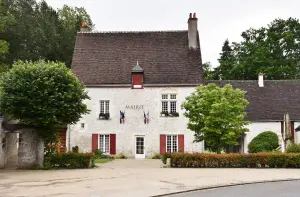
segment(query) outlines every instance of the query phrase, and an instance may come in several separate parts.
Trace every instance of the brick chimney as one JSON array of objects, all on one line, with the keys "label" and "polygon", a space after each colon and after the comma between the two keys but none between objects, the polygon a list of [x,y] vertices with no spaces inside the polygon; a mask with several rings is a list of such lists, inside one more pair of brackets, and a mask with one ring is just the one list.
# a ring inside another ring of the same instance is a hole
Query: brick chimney
[{"label": "brick chimney", "polygon": [[259,87],[264,87],[264,74],[263,73],[259,73],[258,78],[258,83]]},{"label": "brick chimney", "polygon": [[84,22],[84,20],[81,24],[80,28],[80,32],[87,32],[88,30],[88,22]]},{"label": "brick chimney", "polygon": [[196,13],[192,14],[192,13],[189,14],[188,25],[188,38],[189,48],[196,49],[199,47],[198,44],[198,32],[197,25],[198,19],[196,17]]}]

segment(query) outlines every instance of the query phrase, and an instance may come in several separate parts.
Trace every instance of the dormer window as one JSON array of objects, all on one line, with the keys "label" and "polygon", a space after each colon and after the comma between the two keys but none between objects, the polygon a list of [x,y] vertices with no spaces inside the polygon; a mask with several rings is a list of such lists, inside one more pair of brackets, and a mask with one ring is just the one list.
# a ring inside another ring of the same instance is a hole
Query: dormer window
[{"label": "dormer window", "polygon": [[132,89],[143,89],[143,82],[144,72],[143,70],[139,65],[137,61],[137,65],[131,70],[132,74]]}]

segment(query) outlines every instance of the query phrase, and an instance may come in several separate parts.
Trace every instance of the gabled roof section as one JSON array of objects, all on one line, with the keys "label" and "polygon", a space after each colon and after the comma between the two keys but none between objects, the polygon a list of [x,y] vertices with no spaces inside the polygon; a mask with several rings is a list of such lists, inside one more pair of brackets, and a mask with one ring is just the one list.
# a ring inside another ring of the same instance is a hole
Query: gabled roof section
[{"label": "gabled roof section", "polygon": [[246,109],[247,114],[246,119],[253,121],[283,121],[284,113],[289,113],[290,117],[292,121],[300,121],[300,80],[264,80],[264,87],[258,87],[258,80],[247,80],[243,81],[239,80],[235,80],[231,81],[222,80],[220,81],[206,81],[206,84],[210,83],[214,83],[223,86],[227,84],[231,84],[234,88],[238,88],[246,91],[246,99],[250,102]]},{"label": "gabled roof section", "polygon": [[149,32],[119,32],[85,33],[78,33],[75,46],[72,63],[72,72],[86,85],[123,84],[131,84],[131,75],[132,65],[136,64],[137,58],[144,72],[144,84],[201,84],[204,82],[203,77],[201,55],[200,48],[191,50],[188,46],[188,31],[151,31]]}]

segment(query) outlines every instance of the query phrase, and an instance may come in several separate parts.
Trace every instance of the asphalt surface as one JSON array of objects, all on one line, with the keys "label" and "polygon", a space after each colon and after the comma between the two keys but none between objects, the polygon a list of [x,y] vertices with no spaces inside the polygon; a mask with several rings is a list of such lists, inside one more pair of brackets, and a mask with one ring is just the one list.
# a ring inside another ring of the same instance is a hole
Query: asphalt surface
[{"label": "asphalt surface", "polygon": [[167,197],[300,197],[300,181],[287,181],[285,182],[262,183],[257,184],[253,184],[237,186],[226,187],[213,189],[197,191],[197,192],[184,193],[176,195],[171,195]]}]

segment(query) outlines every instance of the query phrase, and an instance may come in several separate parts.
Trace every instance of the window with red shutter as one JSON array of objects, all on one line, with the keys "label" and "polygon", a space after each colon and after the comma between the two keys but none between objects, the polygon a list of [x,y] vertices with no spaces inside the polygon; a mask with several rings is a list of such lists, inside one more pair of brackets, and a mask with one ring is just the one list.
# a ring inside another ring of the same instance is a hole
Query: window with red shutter
[{"label": "window with red shutter", "polygon": [[98,138],[99,134],[92,134],[92,151],[96,151],[94,150],[98,149]]},{"label": "window with red shutter", "polygon": [[116,153],[116,134],[110,134],[110,153],[111,155],[115,155]]},{"label": "window with red shutter", "polygon": [[178,152],[184,152],[184,135],[178,135]]},{"label": "window with red shutter", "polygon": [[160,135],[160,154],[162,154],[166,153],[166,135]]}]

